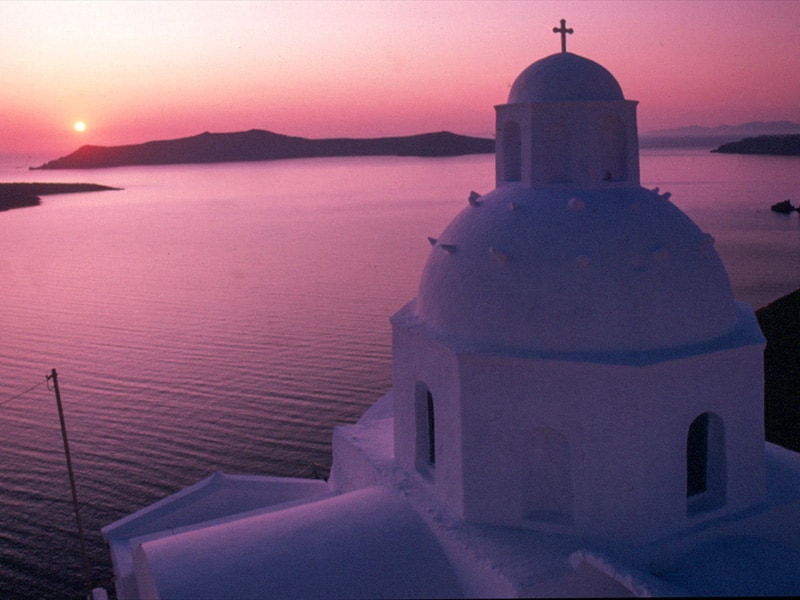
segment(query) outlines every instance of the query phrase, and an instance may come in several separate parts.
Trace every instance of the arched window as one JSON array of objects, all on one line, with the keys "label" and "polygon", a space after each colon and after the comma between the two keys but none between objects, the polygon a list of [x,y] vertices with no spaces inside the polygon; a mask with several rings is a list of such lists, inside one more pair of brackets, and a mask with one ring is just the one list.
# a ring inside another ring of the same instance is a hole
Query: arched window
[{"label": "arched window", "polygon": [[726,471],[724,426],[721,418],[716,414],[705,412],[694,419],[688,428],[686,447],[686,479],[687,513],[690,515],[708,511],[724,505],[726,500]]},{"label": "arched window", "polygon": [[534,428],[529,433],[526,443],[527,475],[523,491],[523,514],[526,519],[534,521],[567,524],[572,523],[573,499],[569,446],[565,437],[557,431],[547,428]]},{"label": "arched window", "polygon": [[418,471],[424,474],[430,474],[436,461],[435,414],[434,399],[430,389],[423,383],[418,383],[415,390],[416,436],[416,464]]},{"label": "arched window", "polygon": [[602,123],[600,142],[601,146],[600,150],[601,170],[603,180],[611,182],[627,181],[628,177],[627,166],[628,159],[627,154],[627,143],[624,124],[620,118],[615,116],[607,116]]},{"label": "arched window", "polygon": [[690,426],[687,438],[687,498],[707,491],[708,485],[708,413],[704,413],[695,419]]},{"label": "arched window", "polygon": [[435,428],[434,413],[433,398],[431,393],[429,390],[426,395],[427,430],[428,461],[431,465],[435,464]]},{"label": "arched window", "polygon": [[521,131],[518,123],[514,121],[508,121],[503,128],[503,170],[505,182],[515,182],[521,180]]}]

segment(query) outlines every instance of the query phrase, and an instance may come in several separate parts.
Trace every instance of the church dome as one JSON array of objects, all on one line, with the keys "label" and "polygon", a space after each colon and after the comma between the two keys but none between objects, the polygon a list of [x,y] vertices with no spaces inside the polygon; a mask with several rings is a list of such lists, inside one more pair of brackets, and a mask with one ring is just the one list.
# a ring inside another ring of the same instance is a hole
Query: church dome
[{"label": "church dome", "polygon": [[572,53],[562,52],[536,61],[524,70],[513,83],[508,98],[507,104],[568,101],[611,101],[624,100],[622,89],[612,74],[600,64]]},{"label": "church dome", "polygon": [[421,277],[416,307],[417,316],[440,335],[477,348],[549,352],[633,352],[677,348],[708,342],[735,329],[737,319],[736,305],[727,274],[709,235],[703,232],[662,194],[639,187],[613,190],[536,190],[519,186],[503,186],[484,196],[458,214],[435,243]]}]

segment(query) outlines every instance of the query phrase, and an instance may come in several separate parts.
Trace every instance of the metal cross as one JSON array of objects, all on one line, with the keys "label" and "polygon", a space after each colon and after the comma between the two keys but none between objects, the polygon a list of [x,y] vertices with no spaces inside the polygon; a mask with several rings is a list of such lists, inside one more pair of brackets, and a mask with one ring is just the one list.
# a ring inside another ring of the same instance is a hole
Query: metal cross
[{"label": "metal cross", "polygon": [[561,48],[563,53],[566,53],[566,34],[573,34],[573,28],[566,28],[566,22],[565,18],[560,20],[561,26],[560,28],[553,28],[553,33],[561,33]]}]

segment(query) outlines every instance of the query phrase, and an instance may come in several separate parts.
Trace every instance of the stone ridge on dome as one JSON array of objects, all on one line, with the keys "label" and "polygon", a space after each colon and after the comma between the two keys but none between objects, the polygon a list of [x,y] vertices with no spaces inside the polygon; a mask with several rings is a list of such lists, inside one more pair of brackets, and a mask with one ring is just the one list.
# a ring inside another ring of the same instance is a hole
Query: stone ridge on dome
[{"label": "stone ridge on dome", "polygon": [[735,330],[738,320],[736,304],[725,268],[713,247],[713,240],[664,196],[643,188],[620,190],[533,190],[517,186],[503,186],[481,197],[480,204],[466,207],[441,234],[429,257],[421,277],[416,308],[418,317],[435,331],[473,346],[547,352],[620,352],[662,350],[709,342]]},{"label": "stone ridge on dome", "polygon": [[563,52],[548,56],[531,64],[516,78],[510,90],[507,103],[512,104],[540,102],[579,101],[613,101],[624,100],[624,96],[620,85],[609,71],[596,62],[569,52]]}]

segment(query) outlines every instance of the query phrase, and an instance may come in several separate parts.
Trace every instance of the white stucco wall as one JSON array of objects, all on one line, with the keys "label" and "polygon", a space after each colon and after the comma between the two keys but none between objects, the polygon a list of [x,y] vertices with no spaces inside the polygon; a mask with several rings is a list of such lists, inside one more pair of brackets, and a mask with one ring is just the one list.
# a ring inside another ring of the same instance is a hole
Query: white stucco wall
[{"label": "white stucco wall", "polygon": [[[596,188],[630,187],[639,185],[638,133],[636,123],[636,102],[628,100],[614,101],[571,102],[567,103],[547,102],[496,106],[496,186],[507,185],[504,175],[505,153],[504,134],[506,122],[513,121],[520,125],[522,142],[521,149],[521,186],[537,188]],[[604,126],[608,118],[617,118],[623,129],[623,139],[617,150],[623,156],[618,160],[625,161],[624,178],[620,178],[620,173],[615,173],[611,180],[605,180],[608,153]],[[554,177],[554,173],[564,171],[567,178]]]},{"label": "white stucco wall", "polygon": [[[406,318],[413,319],[413,302],[393,317],[393,389],[395,420],[395,454],[398,464],[410,473],[418,473],[421,479],[434,490],[435,496],[445,503],[455,515],[461,516],[463,511],[461,416],[463,398],[459,389],[458,363],[456,355],[437,341],[414,329]],[[416,395],[419,384],[427,386],[433,396],[435,420],[436,463],[428,467],[420,464],[417,442],[419,421],[416,409]]]}]

